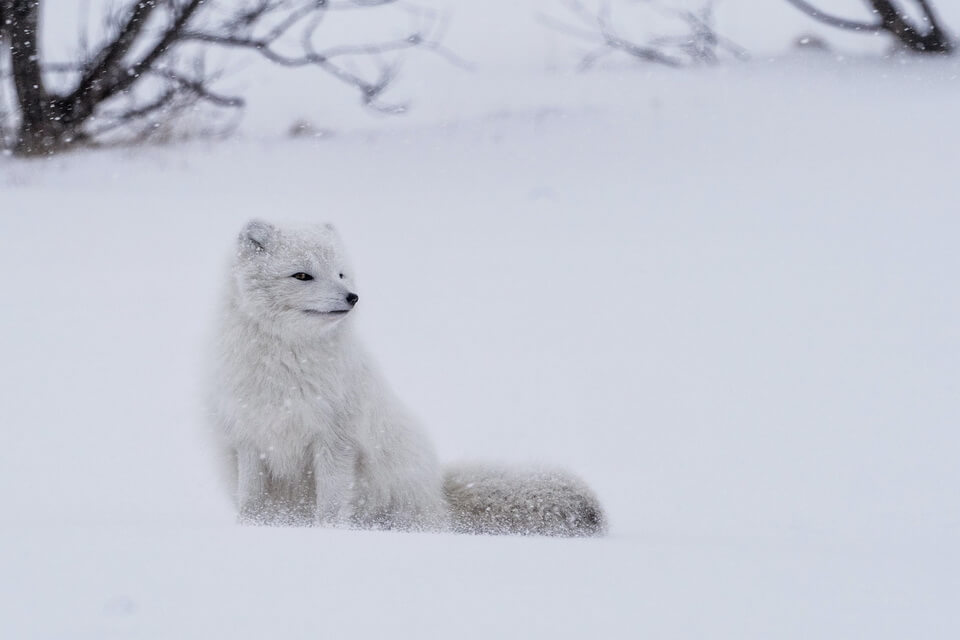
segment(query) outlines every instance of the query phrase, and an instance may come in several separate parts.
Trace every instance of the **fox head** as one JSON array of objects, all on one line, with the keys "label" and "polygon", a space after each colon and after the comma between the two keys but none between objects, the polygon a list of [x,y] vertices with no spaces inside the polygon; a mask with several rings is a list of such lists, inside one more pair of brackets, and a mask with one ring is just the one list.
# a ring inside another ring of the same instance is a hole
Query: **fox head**
[{"label": "fox head", "polygon": [[333,226],[328,224],[294,229],[282,229],[261,220],[252,220],[246,224],[239,236],[234,274],[241,308],[256,318],[297,334],[316,334],[331,329],[347,317],[358,301],[350,268],[347,263],[339,236]]}]

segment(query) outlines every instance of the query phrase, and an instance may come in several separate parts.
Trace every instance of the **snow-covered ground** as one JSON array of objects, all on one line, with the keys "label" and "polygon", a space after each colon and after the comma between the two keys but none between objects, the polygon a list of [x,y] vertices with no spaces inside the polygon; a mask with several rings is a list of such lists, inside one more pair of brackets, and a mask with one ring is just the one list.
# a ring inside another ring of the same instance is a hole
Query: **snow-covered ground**
[{"label": "snow-covered ground", "polygon": [[[960,631],[960,433],[960,298],[956,289],[960,150],[960,63],[781,51],[772,44],[741,42],[769,54],[715,68],[675,70],[615,64],[579,75],[548,45],[535,62],[511,65],[514,53],[544,37],[532,19],[470,73],[433,61],[410,67],[397,91],[416,99],[410,115],[390,120],[357,111],[349,92],[318,109],[306,98],[311,88],[265,76],[252,86],[249,116],[235,140],[79,153],[31,163],[0,157],[0,338],[3,441],[0,447],[0,638],[954,638]],[[398,393],[426,423],[443,458],[549,462],[575,469],[593,485],[608,509],[612,529],[603,540],[570,540],[237,527],[207,451],[203,405],[205,361],[226,260],[238,228],[249,217],[337,222],[354,257],[362,300],[355,321]],[[496,19],[457,26],[455,11],[448,43],[477,59],[496,32]],[[287,139],[281,134],[299,117],[333,133],[316,139]]]}]

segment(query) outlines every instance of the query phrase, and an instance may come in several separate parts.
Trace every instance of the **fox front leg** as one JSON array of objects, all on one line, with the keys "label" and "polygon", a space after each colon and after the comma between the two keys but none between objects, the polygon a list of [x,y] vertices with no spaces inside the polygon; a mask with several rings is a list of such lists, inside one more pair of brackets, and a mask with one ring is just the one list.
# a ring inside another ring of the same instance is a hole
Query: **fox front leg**
[{"label": "fox front leg", "polygon": [[313,456],[313,469],[316,493],[315,524],[323,526],[344,524],[350,519],[354,487],[355,453],[352,447],[344,443],[334,443],[320,442],[315,445]]},{"label": "fox front leg", "polygon": [[238,480],[237,505],[241,524],[265,524],[267,517],[267,468],[259,452],[249,449],[244,449],[236,452]]}]

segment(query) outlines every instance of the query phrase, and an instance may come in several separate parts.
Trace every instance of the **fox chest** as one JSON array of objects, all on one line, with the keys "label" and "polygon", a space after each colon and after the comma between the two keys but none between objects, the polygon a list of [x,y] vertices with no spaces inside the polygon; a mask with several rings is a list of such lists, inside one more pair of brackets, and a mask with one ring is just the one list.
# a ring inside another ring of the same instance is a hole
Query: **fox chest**
[{"label": "fox chest", "polygon": [[261,371],[259,376],[250,376],[236,381],[233,396],[233,431],[236,438],[244,443],[266,451],[279,450],[302,450],[312,442],[340,432],[344,427],[343,395],[329,382],[318,376],[295,375],[295,371],[282,371],[283,375],[268,376]]}]

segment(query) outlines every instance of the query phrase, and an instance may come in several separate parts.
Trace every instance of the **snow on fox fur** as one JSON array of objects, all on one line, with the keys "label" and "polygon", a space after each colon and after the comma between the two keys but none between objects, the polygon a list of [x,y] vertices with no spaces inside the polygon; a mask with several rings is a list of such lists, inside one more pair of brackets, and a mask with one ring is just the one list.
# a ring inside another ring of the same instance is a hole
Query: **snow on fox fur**
[{"label": "snow on fox fur", "polygon": [[354,335],[350,315],[360,296],[337,233],[330,224],[288,230],[255,219],[246,225],[239,237],[220,326],[213,408],[241,521],[250,524],[305,524],[469,532],[583,536],[602,534],[606,523],[597,499],[582,481],[567,472],[465,464],[442,471],[430,441],[401,403],[397,400]]}]

